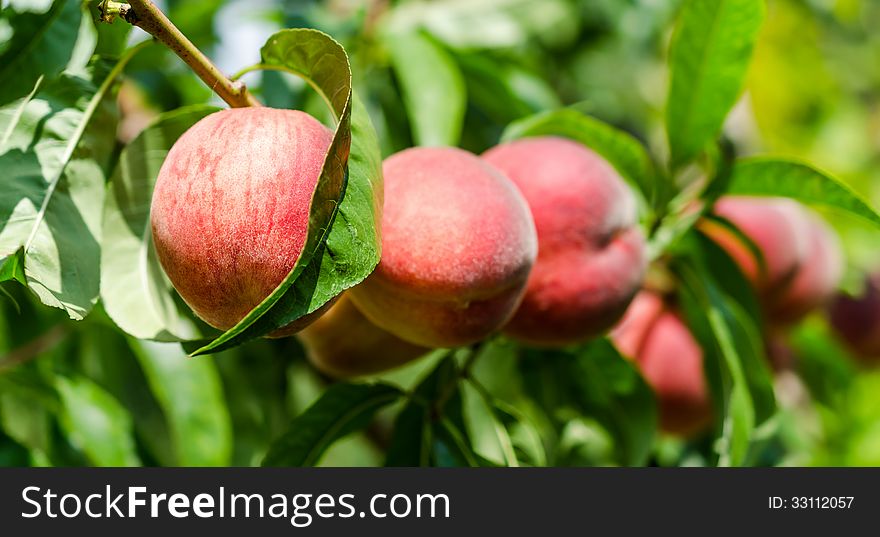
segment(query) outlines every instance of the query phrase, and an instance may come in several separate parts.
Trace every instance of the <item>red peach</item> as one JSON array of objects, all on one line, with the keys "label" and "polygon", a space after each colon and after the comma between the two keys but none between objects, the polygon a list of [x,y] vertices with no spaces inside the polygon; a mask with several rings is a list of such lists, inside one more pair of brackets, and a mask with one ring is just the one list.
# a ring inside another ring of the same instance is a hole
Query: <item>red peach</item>
[{"label": "red peach", "polygon": [[611,338],[622,354],[634,360],[647,382],[653,389],[658,400],[661,429],[672,434],[691,436],[705,430],[712,420],[712,407],[704,374],[702,349],[680,316],[666,305],[661,297],[648,291],[643,291],[636,296],[623,318],[611,333]]},{"label": "red peach", "polygon": [[347,294],[343,294],[338,301],[328,312],[297,334],[306,350],[308,358],[316,368],[335,378],[348,378],[378,373],[403,365],[427,353],[429,349],[415,345],[400,339],[372,324],[355,306]]},{"label": "red peach", "polygon": [[509,179],[475,155],[459,149],[422,147],[405,150],[390,157],[384,162],[385,195],[382,258],[376,270],[361,284],[351,290],[351,299],[371,322],[402,339],[426,347],[452,347],[474,343],[499,330],[509,319],[521,299],[529,273],[536,257],[537,243],[534,226],[525,201]]},{"label": "red peach", "polygon": [[834,298],[829,307],[830,322],[832,326],[857,359],[865,365],[880,365],[880,273],[865,278],[864,290],[857,296],[851,296],[840,294]]},{"label": "red peach", "polygon": [[[311,201],[333,134],[328,128],[304,112],[259,107],[224,110],[205,117],[184,133],[171,148],[159,172],[152,200],[151,219],[153,239],[162,267],[181,296],[197,315],[214,327],[225,329],[232,327],[277,287],[287,275],[300,255],[306,238]],[[315,318],[318,313],[296,321],[272,335],[289,335]]]},{"label": "red peach", "polygon": [[623,314],[642,282],[645,267],[644,238],[637,224],[635,199],[629,188],[609,164],[582,144],[558,137],[539,137],[517,140],[494,147],[484,154],[484,159],[507,174],[522,192],[529,204],[537,228],[539,247],[538,260],[531,274],[523,302],[504,331],[514,339],[538,346],[561,346],[587,340],[609,329]]},{"label": "red peach", "polygon": [[842,256],[836,236],[824,222],[797,202],[783,198],[762,198],[730,196],[721,199],[716,203],[715,212],[729,220],[751,239],[762,254],[765,264],[764,271],[759,270],[757,259],[741,240],[726,229],[711,223],[704,224],[705,231],[732,256],[753,285],[762,304],[770,324],[784,326],[796,322],[829,299],[842,273]]},{"label": "red peach", "polygon": [[789,324],[798,321],[817,308],[827,304],[831,299],[843,274],[843,256],[838,237],[825,222],[813,213],[806,213],[808,246],[806,257],[788,289],[773,306],[772,318],[782,324]]},{"label": "red peach", "polygon": [[734,234],[711,225],[706,228],[712,238],[731,255],[752,283],[758,293],[762,295],[770,295],[788,287],[794,278],[806,255],[808,244],[802,228],[805,220],[802,208],[794,201],[783,198],[761,198],[731,196],[722,198],[716,202],[714,212],[734,224],[752,241],[762,254],[765,264],[763,271],[759,269],[758,261],[749,249]]}]

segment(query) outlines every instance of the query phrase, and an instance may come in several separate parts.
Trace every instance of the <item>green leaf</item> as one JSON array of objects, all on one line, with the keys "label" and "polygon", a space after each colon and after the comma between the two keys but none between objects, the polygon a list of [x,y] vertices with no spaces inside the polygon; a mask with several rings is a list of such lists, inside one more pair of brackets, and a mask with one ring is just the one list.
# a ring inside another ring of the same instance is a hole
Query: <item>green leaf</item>
[{"label": "green leaf", "polygon": [[502,136],[502,141],[508,141],[520,138],[538,136],[562,136],[580,142],[604,158],[626,179],[640,190],[647,200],[652,200],[655,194],[658,178],[653,161],[644,146],[631,135],[599,120],[572,109],[562,109],[537,114],[510,124],[505,130]]},{"label": "green leaf", "polygon": [[312,201],[308,232],[303,252],[288,276],[278,287],[235,326],[208,344],[196,350],[193,355],[216,352],[266,334],[316,310],[342,291],[362,281],[378,264],[381,246],[380,227],[382,191],[381,160],[375,133],[364,108],[352,95],[350,67],[344,49],[326,34],[310,29],[281,30],[270,37],[262,51],[261,68],[284,70],[303,77],[327,102],[339,122]]},{"label": "green leaf", "polygon": [[[276,344],[268,339],[224,352],[221,358],[213,361],[220,373],[234,434],[232,466],[258,466],[264,457],[272,440],[284,432],[292,417],[298,414],[317,398],[324,387],[304,357],[302,350],[295,346],[285,353],[286,360],[279,360]],[[295,360],[291,365],[290,358]]]},{"label": "green leaf", "polygon": [[0,385],[0,427],[17,442],[44,457],[48,457],[52,451],[52,438],[51,429],[54,415],[47,406],[36,400],[30,394],[14,393]]},{"label": "green leaf", "polygon": [[232,453],[232,434],[230,418],[219,374],[213,361],[189,359],[177,345],[131,340],[131,345],[145,374],[151,389],[164,413],[169,426],[178,466],[223,466],[228,464]]},{"label": "green leaf", "polygon": [[98,59],[90,66],[90,79],[66,74],[51,83],[38,83],[30,94],[20,101],[0,109],[0,124],[8,125],[0,137],[0,169],[4,170],[7,187],[0,192],[0,259],[20,249],[24,250],[24,271],[28,286],[45,304],[64,309],[72,319],[82,319],[91,309],[99,295],[100,232],[104,185],[113,156],[117,114],[113,93],[113,83],[127,61],[139,49],[135,47],[108,71],[106,63]]},{"label": "green leaf", "polygon": [[419,32],[407,33],[388,33],[382,36],[390,55],[392,67],[400,84],[405,108],[409,117],[414,141],[417,146],[457,146],[460,139],[466,104],[465,84],[460,70],[448,53],[430,38]]},{"label": "green leaf", "polygon": [[105,389],[123,405],[134,418],[134,430],[139,452],[147,465],[175,466],[180,464],[177,460],[169,426],[164,413],[154,394],[143,370],[124,333],[97,314],[73,335],[77,346],[64,353],[76,360],[75,369]]},{"label": "green leaf", "polygon": [[0,260],[0,282],[7,281],[16,281],[23,285],[27,285],[24,269],[24,251],[21,247],[20,249]]},{"label": "green leaf", "polygon": [[154,123],[135,138],[121,153],[105,199],[101,248],[101,297],[107,313],[122,330],[137,338],[169,341],[194,339],[202,335],[196,328],[191,311],[176,298],[176,294],[159,263],[152,239],[149,215],[152,193],[159,170],[171,146],[191,125],[218,109],[208,106],[197,106],[177,110],[159,116]]},{"label": "green leaf", "polygon": [[543,442],[540,435],[538,426],[526,415],[513,405],[501,400],[494,399],[495,414],[501,421],[508,431],[519,460],[527,462],[533,466],[547,466],[547,456]]},{"label": "green leaf", "polygon": [[734,299],[724,294],[715,282],[714,275],[708,271],[698,257],[681,258],[673,267],[684,283],[681,293],[682,304],[690,327],[704,348],[706,366],[713,389],[713,394],[722,411],[721,432],[719,447],[719,466],[739,466],[744,464],[748,456],[755,427],[769,419],[775,413],[775,399],[768,362],[764,355],[763,340],[755,322]]},{"label": "green leaf", "polygon": [[465,79],[469,101],[483,112],[495,123],[504,124],[540,112],[559,108],[563,105],[551,85],[539,74],[523,68],[517,62],[488,56],[480,53],[456,54],[456,60],[461,69]]},{"label": "green leaf", "polygon": [[645,464],[653,444],[657,427],[657,409],[653,392],[631,362],[623,357],[606,338],[572,350],[529,350],[521,365],[527,391],[556,421],[561,431],[571,420],[572,413],[595,420],[612,435],[615,443],[614,455],[617,463],[632,466]]},{"label": "green leaf", "polygon": [[35,5],[33,9],[26,9],[23,2],[16,2],[3,8],[0,14],[0,61],[0,106],[27,95],[39,78],[50,80],[58,76],[71,59],[82,19],[81,4],[80,0],[55,0],[44,10]]},{"label": "green leaf", "polygon": [[463,429],[457,426],[449,418],[442,418],[434,424],[434,452],[437,466],[444,467],[493,467],[498,465],[476,454],[471,446]]},{"label": "green leaf", "polygon": [[671,162],[674,168],[685,164],[696,157],[719,134],[725,118],[741,93],[753,49],[765,12],[764,0],[686,0],[672,38],[670,57],[671,83],[667,102],[666,125],[671,153]]},{"label": "green leaf", "polygon": [[27,449],[8,436],[0,428],[0,467],[24,467],[29,466],[29,458]]},{"label": "green leaf", "polygon": [[843,414],[848,411],[849,396],[859,373],[850,354],[831,332],[826,324],[807,322],[797,327],[793,332],[790,341],[798,359],[797,372],[806,385],[815,401]]},{"label": "green leaf", "polygon": [[657,428],[657,412],[653,392],[630,361],[624,358],[607,339],[601,339],[590,344],[577,352],[570,365],[570,375],[575,388],[575,395],[585,415],[593,417],[614,436],[622,463],[629,466],[644,465],[651,450]]},{"label": "green leaf", "polygon": [[[726,296],[739,303],[742,308],[754,321],[756,326],[762,326],[763,313],[753,287],[736,262],[724,248],[700,231],[693,229],[707,272],[712,275],[714,280]],[[765,267],[763,252],[744,234],[729,221],[725,226],[725,231],[736,233],[737,240],[741,241],[757,259],[759,267]],[[721,224],[723,219],[714,216],[712,221]]]},{"label": "green leaf", "polygon": [[846,211],[880,227],[880,215],[860,196],[840,180],[807,164],[794,161],[770,158],[751,158],[737,161],[734,166],[728,190],[730,194],[763,196],[782,196],[798,200],[807,204],[818,205]]},{"label": "green leaf", "polygon": [[92,464],[99,466],[137,466],[141,464],[135,449],[131,417],[115,398],[97,385],[83,377],[66,378],[58,376],[56,384],[62,403],[60,422],[73,444],[84,452]]},{"label": "green leaf", "polygon": [[551,46],[557,43],[566,43],[577,37],[580,12],[577,4],[566,0],[482,0],[423,0],[419,1],[394,2],[383,21],[397,31],[411,31],[421,27],[451,47],[458,50],[490,49],[495,48],[507,49],[520,45],[530,38],[535,38]]},{"label": "green leaf", "polygon": [[473,378],[469,378],[467,383],[463,385],[463,393],[468,404],[467,423],[474,442],[474,451],[481,453],[494,460],[501,460],[504,466],[511,467],[520,467],[520,462],[511,433],[508,429],[508,424],[512,427],[518,424],[518,418],[512,413],[499,409],[504,403],[495,399],[489,391]]},{"label": "green leaf", "polygon": [[434,421],[445,415],[451,416],[452,426],[460,431],[464,430],[461,395],[458,387],[459,371],[453,353],[448,353],[417,385],[410,400],[396,418],[390,443],[386,456],[385,466],[429,466],[432,462],[432,452],[435,441]]},{"label": "green leaf", "polygon": [[398,388],[384,384],[336,384],[328,388],[321,398],[290,423],[289,430],[273,443],[262,464],[264,466],[314,466],[332,443],[345,436],[368,425],[377,411],[399,399],[403,394]]}]

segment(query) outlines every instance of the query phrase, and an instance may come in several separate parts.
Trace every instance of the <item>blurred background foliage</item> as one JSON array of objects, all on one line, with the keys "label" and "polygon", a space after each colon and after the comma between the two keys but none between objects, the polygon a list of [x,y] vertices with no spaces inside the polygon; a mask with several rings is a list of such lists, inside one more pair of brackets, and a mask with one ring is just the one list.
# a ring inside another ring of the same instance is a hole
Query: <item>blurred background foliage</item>
[{"label": "blurred background foliage", "polygon": [[[310,26],[327,32],[343,44],[351,57],[355,87],[368,107],[385,155],[421,142],[452,143],[478,153],[495,144],[507,123],[543,110],[571,105],[634,134],[660,155],[664,151],[663,106],[668,84],[665,62],[678,0],[386,0],[198,1],[168,0],[157,3],[183,32],[230,74],[259,61],[259,47],[277,28]],[[329,382],[309,366],[296,339],[258,341],[215,356],[189,359],[177,345],[137,341],[120,333],[99,306],[84,322],[72,322],[59,310],[43,307],[21,287],[3,284],[0,306],[0,465],[256,465],[293,418],[317,398]],[[741,154],[771,152],[810,161],[832,171],[880,207],[880,31],[880,2],[873,0],[771,0],[743,97],[724,128]],[[775,382],[781,409],[752,462],[759,464],[836,465],[880,465],[880,372],[862,370],[830,333],[821,314],[799,327],[793,339],[798,373],[780,373]],[[534,381],[533,374],[502,341],[482,351],[492,355],[478,361],[474,375],[498,399],[526,416],[529,426],[513,432],[516,448],[536,464],[577,465],[620,464],[620,449],[600,419],[561,410],[549,416],[510,379]],[[119,99],[122,112],[119,140],[130,141],[156,114],[182,106],[220,102],[172,53],[157,44],[141,51],[129,64]],[[320,118],[327,109],[302,82],[279,72],[246,73],[244,81],[267,106],[304,109]],[[383,411],[375,425],[332,446],[322,465],[382,465],[394,408]],[[857,292],[863,275],[880,267],[875,231],[849,218],[834,216],[848,256],[846,289]],[[467,385],[463,392],[473,444],[485,455],[504,455],[473,386]],[[646,460],[655,465],[706,465],[706,446],[662,437]],[[442,352],[384,377],[408,387],[444,358]],[[415,114],[424,101],[449,109],[449,124],[427,128]],[[553,437],[551,450],[535,449],[536,435]],[[148,37],[136,29],[127,38],[134,42]]]}]

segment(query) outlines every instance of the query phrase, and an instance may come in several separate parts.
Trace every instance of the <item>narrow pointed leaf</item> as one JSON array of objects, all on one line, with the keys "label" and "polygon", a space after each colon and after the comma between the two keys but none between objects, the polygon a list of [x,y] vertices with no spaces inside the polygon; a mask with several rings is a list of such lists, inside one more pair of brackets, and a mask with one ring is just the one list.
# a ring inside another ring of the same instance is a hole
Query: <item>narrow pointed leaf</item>
[{"label": "narrow pointed leaf", "polygon": [[73,378],[59,377],[56,382],[62,405],[60,422],[75,445],[85,453],[91,463],[98,466],[139,466],[140,462],[135,449],[131,417],[116,399],[96,384],[83,377]]},{"label": "narrow pointed leaf", "polygon": [[188,359],[179,346],[159,343],[131,341],[132,347],[144,372],[151,389],[164,413],[169,426],[177,464],[183,466],[223,466],[228,464],[232,453],[232,432],[230,418],[219,374],[214,361]]},{"label": "narrow pointed leaf", "polygon": [[877,226],[880,226],[880,214],[861,197],[843,182],[831,175],[807,164],[794,161],[770,158],[752,158],[737,161],[733,168],[728,192],[732,194],[766,196],[780,196],[792,198],[808,204],[846,211]]},{"label": "narrow pointed leaf", "polygon": [[671,83],[667,103],[666,124],[673,166],[677,167],[690,161],[718,136],[725,119],[741,93],[754,46],[765,12],[764,0],[686,0],[673,35],[670,56]]},{"label": "narrow pointed leaf", "polygon": [[423,146],[458,146],[465,114],[466,96],[464,81],[460,70],[448,53],[430,38],[419,32],[408,33],[388,33],[383,39],[388,49],[395,74],[401,85],[404,103],[408,115],[415,144]]},{"label": "narrow pointed leaf", "polygon": [[273,443],[262,464],[264,466],[315,466],[329,447],[337,440],[368,425],[377,411],[398,400],[403,394],[397,388],[384,384],[336,384],[327,389],[320,399],[299,416],[293,420],[287,432]]}]

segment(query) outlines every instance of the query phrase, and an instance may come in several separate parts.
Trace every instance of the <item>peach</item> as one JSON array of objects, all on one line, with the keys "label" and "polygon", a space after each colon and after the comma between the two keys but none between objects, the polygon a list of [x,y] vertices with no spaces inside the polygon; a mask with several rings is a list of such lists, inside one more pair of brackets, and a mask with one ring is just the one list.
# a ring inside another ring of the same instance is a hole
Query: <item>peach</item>
[{"label": "peach", "polygon": [[653,389],[658,401],[661,429],[669,433],[684,436],[691,436],[701,432],[711,423],[713,413],[703,366],[703,351],[680,316],[670,308],[659,295],[644,290],[636,296],[623,318],[611,333],[612,340],[623,355],[634,360],[647,382]]},{"label": "peach", "polygon": [[840,294],[834,298],[829,307],[830,323],[841,339],[854,354],[857,359],[866,365],[880,365],[880,275],[876,274],[865,278],[864,290],[857,296],[851,296]]},{"label": "peach", "polygon": [[824,222],[797,202],[783,198],[760,198],[741,196],[728,196],[716,202],[715,212],[733,223],[755,244],[762,254],[765,266],[760,271],[757,259],[741,240],[729,231],[713,223],[705,223],[702,228],[733,257],[753,286],[762,304],[770,324],[784,326],[796,322],[830,298],[842,274],[842,256],[836,236]]},{"label": "peach", "polygon": [[[307,234],[311,200],[334,133],[304,112],[259,107],[223,110],[203,118],[184,133],[171,148],[159,172],[152,199],[151,220],[153,239],[160,263],[179,294],[198,316],[214,327],[225,330],[233,326],[277,287],[288,274],[301,254]],[[290,335],[321,314],[317,312],[271,334],[275,336]]]},{"label": "peach", "polygon": [[475,155],[459,149],[422,147],[403,150],[384,161],[385,201],[382,225],[383,243],[382,258],[376,270],[361,284],[350,290],[351,298],[360,311],[375,325],[411,343],[426,347],[453,347],[474,343],[499,330],[509,319],[522,297],[527,279],[537,253],[536,233],[526,202],[509,179]]},{"label": "peach", "polygon": [[827,304],[831,300],[843,273],[843,256],[838,237],[823,220],[814,214],[807,212],[807,235],[808,245],[806,258],[787,290],[774,305],[772,313],[774,319],[783,324],[788,324],[798,321],[817,308]]},{"label": "peach", "polygon": [[348,378],[378,373],[403,365],[427,353],[430,349],[418,346],[402,340],[372,324],[355,306],[347,294],[342,294],[338,301],[328,312],[297,334],[297,338],[301,341],[306,350],[307,357],[317,369],[335,378]]},{"label": "peach", "polygon": [[637,224],[635,199],[629,188],[609,164],[582,144],[558,137],[536,137],[517,140],[494,147],[483,155],[485,160],[507,174],[522,192],[528,202],[537,229],[539,246],[538,260],[530,277],[523,302],[504,332],[514,339],[537,346],[561,346],[581,342],[603,333],[620,319],[642,282],[646,263],[643,236]]}]

